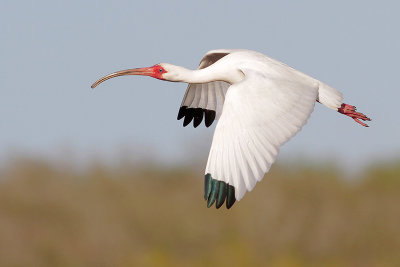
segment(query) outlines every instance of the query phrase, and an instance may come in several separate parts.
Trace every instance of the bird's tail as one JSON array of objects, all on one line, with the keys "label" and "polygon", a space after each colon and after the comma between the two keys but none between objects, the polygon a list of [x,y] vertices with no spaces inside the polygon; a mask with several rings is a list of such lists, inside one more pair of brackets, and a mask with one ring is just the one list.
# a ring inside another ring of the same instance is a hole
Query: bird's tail
[{"label": "bird's tail", "polygon": [[342,102],[343,100],[342,93],[335,89],[319,81],[319,85],[317,101],[329,108],[336,110],[341,107]]}]

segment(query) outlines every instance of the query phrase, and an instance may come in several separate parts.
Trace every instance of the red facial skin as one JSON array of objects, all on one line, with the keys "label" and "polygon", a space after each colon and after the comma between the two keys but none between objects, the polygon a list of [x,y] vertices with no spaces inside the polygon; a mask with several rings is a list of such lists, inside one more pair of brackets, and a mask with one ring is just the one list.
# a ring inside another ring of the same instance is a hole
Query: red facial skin
[{"label": "red facial skin", "polygon": [[162,77],[163,74],[168,72],[161,66],[162,65],[157,64],[149,68],[152,69],[153,74],[152,75],[148,75],[150,76],[157,79],[164,80]]}]

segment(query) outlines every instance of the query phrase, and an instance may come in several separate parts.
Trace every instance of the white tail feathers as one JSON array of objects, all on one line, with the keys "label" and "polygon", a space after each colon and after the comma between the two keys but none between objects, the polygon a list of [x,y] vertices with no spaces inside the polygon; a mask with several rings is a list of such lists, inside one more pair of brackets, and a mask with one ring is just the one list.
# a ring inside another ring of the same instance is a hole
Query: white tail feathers
[{"label": "white tail feathers", "polygon": [[336,110],[341,106],[343,98],[342,93],[335,89],[321,82],[319,82],[318,96],[317,100],[322,104],[328,107],[329,108]]}]

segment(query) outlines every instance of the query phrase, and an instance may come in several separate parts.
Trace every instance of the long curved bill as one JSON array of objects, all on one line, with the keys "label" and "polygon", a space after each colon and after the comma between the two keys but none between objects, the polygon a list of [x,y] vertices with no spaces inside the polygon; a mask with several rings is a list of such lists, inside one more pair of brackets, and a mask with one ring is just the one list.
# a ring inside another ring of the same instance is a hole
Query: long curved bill
[{"label": "long curved bill", "polygon": [[95,88],[97,86],[101,83],[109,79],[120,76],[129,75],[140,75],[149,76],[153,75],[154,72],[153,72],[152,68],[138,68],[134,69],[129,69],[116,72],[109,74],[101,78],[94,83],[92,84],[91,88]]}]

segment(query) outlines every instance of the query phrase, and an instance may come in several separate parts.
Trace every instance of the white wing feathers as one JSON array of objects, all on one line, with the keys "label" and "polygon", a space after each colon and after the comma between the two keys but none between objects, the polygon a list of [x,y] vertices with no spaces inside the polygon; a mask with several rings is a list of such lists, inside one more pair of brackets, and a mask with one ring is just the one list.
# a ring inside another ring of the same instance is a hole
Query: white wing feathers
[{"label": "white wing feathers", "polygon": [[275,160],[281,146],[297,133],[306,122],[314,108],[315,101],[318,93],[318,83],[314,87],[296,82],[268,77],[254,70],[241,69],[246,76],[242,82],[232,85],[226,93],[223,111],[219,121],[216,127],[205,173],[210,174],[214,179],[225,182],[234,187],[236,200],[240,200],[247,191],[251,191],[257,182],[261,180],[266,172],[270,169],[271,165]]},{"label": "white wing feathers", "polygon": [[[205,123],[208,128],[215,119],[219,119],[222,111],[226,93],[230,84],[222,81],[215,81],[213,82],[198,84],[189,84],[182,101],[178,116],[178,120],[184,118],[183,126],[187,126],[194,118],[193,123],[194,127],[197,127],[201,122],[204,111]],[[204,56],[200,62],[198,69],[203,69],[213,64],[223,57],[233,52],[241,50],[229,49],[222,49],[218,50],[214,50],[210,51]]]},{"label": "white wing feathers", "polygon": [[216,111],[216,119],[220,119],[219,118],[221,114],[226,92],[228,90],[229,84],[225,82],[221,81],[217,81],[208,83],[200,84],[189,84],[185,95],[182,102],[181,106],[185,106],[188,108],[199,108]]}]

